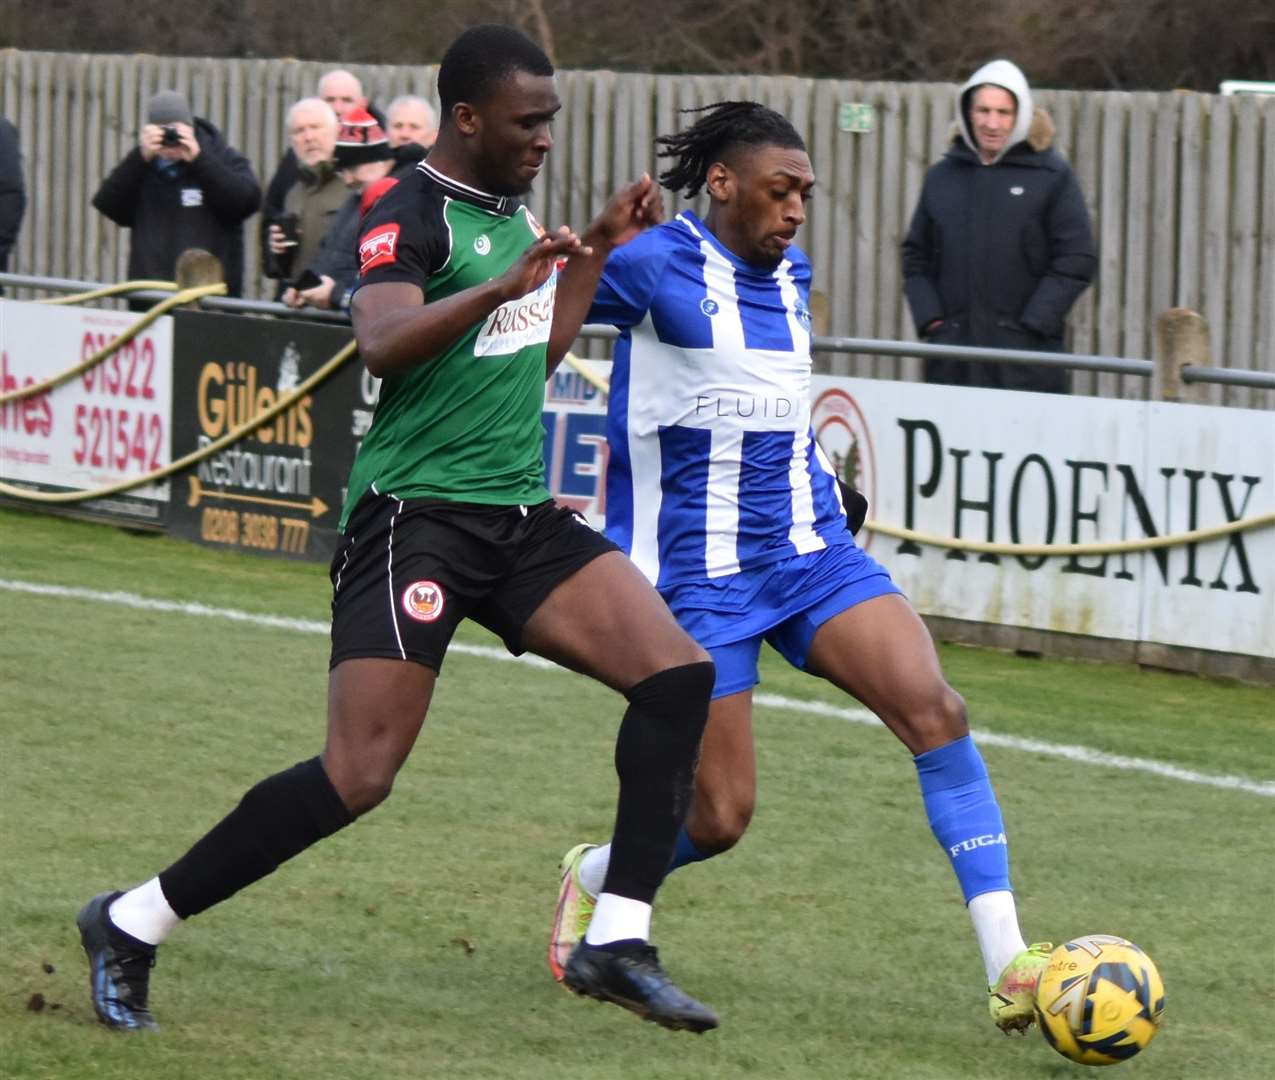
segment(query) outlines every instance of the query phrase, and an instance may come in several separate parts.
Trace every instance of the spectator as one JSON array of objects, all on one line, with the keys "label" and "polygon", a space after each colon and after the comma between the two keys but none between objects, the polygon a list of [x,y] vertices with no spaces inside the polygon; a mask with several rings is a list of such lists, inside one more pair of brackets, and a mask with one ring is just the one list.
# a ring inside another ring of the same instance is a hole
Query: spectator
[{"label": "spectator", "polygon": [[226,144],[218,130],[204,118],[194,118],[185,97],[175,91],[163,91],[150,98],[137,144],[103,182],[93,199],[93,206],[117,224],[131,230],[128,272],[131,278],[172,278],[179,255],[188,248],[202,248],[220,259],[230,296],[241,295],[243,271],[243,222],[258,209],[262,192],[246,158]]},{"label": "spectator", "polygon": [[322,240],[317,257],[306,266],[314,283],[307,288],[289,287],[282,300],[291,307],[348,308],[359,270],[356,247],[360,219],[368,204],[393,185],[392,172],[409,173],[424,154],[419,144],[409,143],[397,149],[392,148],[382,127],[372,115],[362,108],[348,111],[341,124],[335,147],[336,168],[349,193]]},{"label": "spectator", "polygon": [[[925,340],[938,344],[1064,352],[1064,320],[1069,310],[1093,279],[1097,257],[1084,198],[1071,167],[1050,147],[1055,127],[1045,111],[1034,108],[1026,78],[1013,62],[998,59],[980,68],[958,91],[957,133],[944,157],[929,170],[903,246],[905,292],[918,333]],[[927,382],[1064,393],[1068,388],[1066,369],[927,358],[924,373]]]},{"label": "spectator", "polygon": [[338,119],[342,119],[351,110],[357,108],[366,109],[368,105],[360,80],[348,70],[337,69],[327,73],[320,78],[318,85],[318,96],[331,106]]},{"label": "spectator", "polygon": [[[317,95],[330,106],[339,121],[355,105],[368,110],[385,127],[386,119],[375,106],[368,103],[358,78],[348,71],[341,69],[326,72],[319,80],[317,86]],[[290,146],[285,152],[267,186],[263,210],[263,222],[273,221],[284,209],[284,200],[287,192],[297,181],[298,160],[293,150]]]},{"label": "spectator", "polygon": [[387,132],[390,144],[394,148],[414,143],[427,150],[432,146],[437,134],[437,120],[432,106],[423,98],[413,95],[404,95],[393,99],[387,110]]},{"label": "spectator", "polygon": [[[26,200],[17,129],[7,120],[0,118],[0,273],[7,272],[10,253],[16,242],[25,208]],[[0,285],[0,296],[4,288]]]},{"label": "spectator", "polygon": [[275,300],[281,299],[294,270],[310,265],[318,253],[321,240],[347,196],[346,188],[337,174],[333,157],[339,122],[331,107],[320,98],[312,97],[297,101],[289,110],[287,123],[292,152],[298,163],[297,179],[283,196],[281,212],[263,221],[263,262],[266,277],[278,279]]}]

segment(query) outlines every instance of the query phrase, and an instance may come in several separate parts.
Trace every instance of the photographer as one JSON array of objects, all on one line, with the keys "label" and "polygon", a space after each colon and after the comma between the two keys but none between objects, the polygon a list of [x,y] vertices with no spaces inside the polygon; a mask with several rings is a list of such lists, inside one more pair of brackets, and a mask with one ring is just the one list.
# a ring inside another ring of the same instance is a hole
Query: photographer
[{"label": "photographer", "polygon": [[172,278],[180,252],[193,248],[206,249],[221,261],[230,296],[241,295],[243,271],[243,222],[258,209],[261,190],[246,158],[227,145],[217,129],[204,119],[194,117],[183,95],[165,90],[150,98],[137,144],[103,182],[92,200],[94,207],[117,224],[132,231],[128,269],[129,278]]}]

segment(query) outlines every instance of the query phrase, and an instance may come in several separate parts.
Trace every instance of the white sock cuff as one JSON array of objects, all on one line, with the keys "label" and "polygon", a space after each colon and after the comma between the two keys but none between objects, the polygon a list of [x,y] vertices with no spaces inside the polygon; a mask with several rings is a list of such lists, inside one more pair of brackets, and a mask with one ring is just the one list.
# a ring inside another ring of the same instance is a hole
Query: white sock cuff
[{"label": "white sock cuff", "polygon": [[595,910],[586,932],[585,941],[591,945],[601,945],[616,941],[632,939],[649,940],[652,908],[648,903],[604,892],[599,895]]},{"label": "white sock cuff", "polygon": [[108,916],[118,929],[148,944],[155,945],[162,943],[180,920],[167,901],[158,878],[154,877],[141,885],[125,893],[112,902],[108,910]]},{"label": "white sock cuff", "polygon": [[579,867],[580,885],[595,899],[602,891],[609,864],[611,844],[608,843],[591,849],[584,854]]},{"label": "white sock cuff", "polygon": [[1014,894],[1007,890],[996,890],[978,895],[970,900],[968,908],[982,955],[988,984],[993,984],[1009,961],[1027,947],[1019,928]]}]

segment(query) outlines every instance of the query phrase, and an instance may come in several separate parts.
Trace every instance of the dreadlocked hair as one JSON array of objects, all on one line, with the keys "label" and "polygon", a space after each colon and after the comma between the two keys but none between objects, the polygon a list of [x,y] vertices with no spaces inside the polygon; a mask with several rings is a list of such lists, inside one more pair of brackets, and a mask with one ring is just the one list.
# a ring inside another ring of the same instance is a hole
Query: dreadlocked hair
[{"label": "dreadlocked hair", "polygon": [[727,101],[701,107],[679,110],[684,114],[702,114],[691,127],[677,133],[657,137],[658,158],[673,158],[675,163],[658,177],[662,185],[689,198],[695,197],[705,185],[708,168],[738,146],[773,146],[805,150],[805,143],[790,122],[780,114],[756,102]]}]

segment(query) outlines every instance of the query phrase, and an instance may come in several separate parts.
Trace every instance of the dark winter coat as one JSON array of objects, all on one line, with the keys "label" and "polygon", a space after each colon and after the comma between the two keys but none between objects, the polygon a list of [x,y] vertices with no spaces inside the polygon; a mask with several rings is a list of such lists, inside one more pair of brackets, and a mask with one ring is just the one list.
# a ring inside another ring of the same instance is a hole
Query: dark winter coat
[{"label": "dark winter coat", "polygon": [[[963,137],[957,136],[944,158],[929,170],[903,246],[905,293],[919,335],[937,318],[943,321],[926,339],[933,343],[1064,352],[1064,319],[1094,277],[1097,259],[1088,212],[1073,170],[1050,146],[1054,127],[1045,113],[1036,110],[1027,139],[1012,146],[995,164],[985,165]],[[1068,380],[1065,369],[927,359],[926,378],[931,382],[1065,392]]]},{"label": "dark winter coat", "polygon": [[25,188],[22,171],[17,129],[8,121],[0,118],[0,273],[7,270],[10,253],[17,240],[26,204]]},{"label": "dark winter coat", "polygon": [[277,223],[279,217],[263,213],[260,231],[263,273],[265,277],[278,279],[273,299],[279,300],[294,275],[314,261],[324,238],[348,196],[348,190],[335,171],[333,163],[324,161],[314,169],[303,167],[297,172],[297,181],[285,194],[283,205],[284,212],[296,213],[298,220],[299,242],[297,247],[280,258],[270,251],[267,232],[267,225]]},{"label": "dark winter coat", "polygon": [[160,168],[158,157],[147,163],[136,146],[102,183],[92,201],[95,208],[116,223],[131,230],[128,272],[130,278],[172,278],[179,254],[192,247],[207,250],[221,260],[230,296],[242,293],[244,247],[243,222],[258,209],[262,193],[247,158],[227,145],[215,126],[197,117],[194,126],[201,153],[191,163],[181,162],[168,174]]}]

